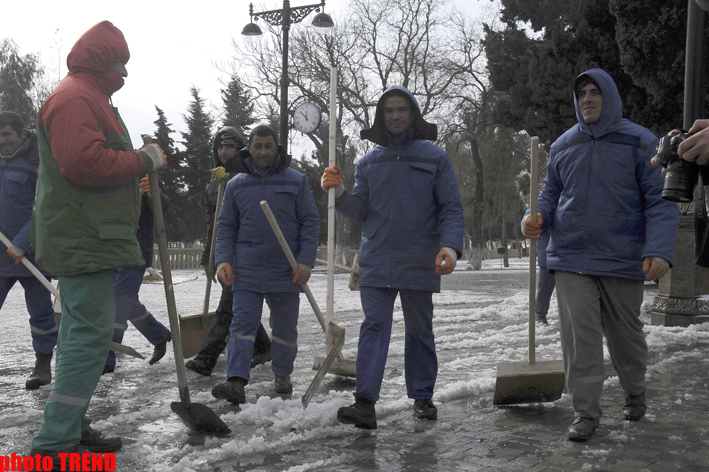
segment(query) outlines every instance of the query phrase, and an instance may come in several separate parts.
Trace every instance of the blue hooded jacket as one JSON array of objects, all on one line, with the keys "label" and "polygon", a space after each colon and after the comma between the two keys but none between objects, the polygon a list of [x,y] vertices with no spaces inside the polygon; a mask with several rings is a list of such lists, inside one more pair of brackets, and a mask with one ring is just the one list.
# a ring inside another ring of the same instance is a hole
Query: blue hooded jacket
[{"label": "blue hooded jacket", "polygon": [[[371,129],[362,131],[360,135],[378,145],[358,161],[355,173],[355,184],[351,193],[346,191],[336,199],[337,210],[353,220],[364,222],[359,258],[360,272],[360,285],[384,288],[411,289],[440,292],[440,276],[435,271],[435,259],[442,247],[451,247],[461,258],[464,226],[463,211],[457,181],[446,151],[426,140],[436,139],[436,126],[423,121],[416,98],[405,87],[395,86],[386,90],[378,102],[374,123]],[[383,105],[392,90],[402,91],[409,97],[412,105],[413,125],[404,136],[401,144],[395,144],[384,126]]]},{"label": "blue hooded jacket", "polygon": [[[29,130],[27,138],[18,151],[11,157],[7,159],[0,159],[0,195],[1,199],[0,216],[0,230],[15,245],[25,250],[25,255],[32,264],[36,266],[34,249],[30,242],[29,235],[30,222],[34,205],[38,171],[39,155],[36,132]],[[0,277],[34,277],[22,263],[18,264],[7,254],[5,246],[1,245],[4,249],[0,255]],[[42,270],[38,267],[45,276],[54,277],[50,273]]]},{"label": "blue hooded jacket", "polygon": [[547,251],[547,269],[593,275],[612,276],[640,280],[646,279],[641,266],[645,257],[659,257],[673,264],[678,224],[678,209],[676,204],[660,198],[664,182],[660,167],[651,166],[651,158],[655,155],[658,140],[649,130],[622,117],[622,102],[616,85],[611,77],[602,69],[592,69],[578,76],[575,85],[587,76],[597,83],[602,95],[602,107],[599,119],[593,124],[585,123],[575,96],[574,101],[578,122],[551,145],[547,174],[538,201],[538,210],[543,216],[543,228],[551,227],[551,238]]},{"label": "blue hooded jacket", "polygon": [[307,179],[303,174],[289,167],[290,157],[282,158],[283,148],[279,146],[279,153],[265,176],[254,170],[251,156],[246,149],[241,151],[235,159],[239,169],[233,169],[227,165],[227,171],[239,172],[227,184],[217,223],[217,233],[215,249],[215,263],[227,262],[232,265],[234,281],[232,289],[262,293],[301,292],[301,286],[292,283],[292,269],[260,206],[262,199],[267,201],[297,262],[313,267],[315,263],[320,225],[319,217]]}]

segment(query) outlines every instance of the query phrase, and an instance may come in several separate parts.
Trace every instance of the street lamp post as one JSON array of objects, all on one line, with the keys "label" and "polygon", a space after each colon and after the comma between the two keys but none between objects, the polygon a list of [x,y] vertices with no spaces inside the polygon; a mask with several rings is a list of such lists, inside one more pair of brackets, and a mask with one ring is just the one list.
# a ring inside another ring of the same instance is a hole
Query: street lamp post
[{"label": "street lamp post", "polygon": [[254,19],[262,19],[271,25],[276,26],[280,25],[282,30],[283,47],[282,56],[282,75],[280,81],[281,92],[280,115],[280,129],[279,134],[280,144],[287,150],[288,126],[288,88],[289,84],[288,67],[289,32],[291,24],[299,23],[313,11],[320,11],[313,20],[312,24],[318,34],[326,34],[335,24],[330,16],[324,13],[325,0],[322,0],[320,4],[307,5],[298,7],[290,7],[290,0],[283,0],[283,8],[279,10],[272,10],[260,12],[254,12],[252,2],[250,6],[251,23],[244,27],[241,34],[248,40],[252,40],[262,34],[260,27],[254,23]]}]

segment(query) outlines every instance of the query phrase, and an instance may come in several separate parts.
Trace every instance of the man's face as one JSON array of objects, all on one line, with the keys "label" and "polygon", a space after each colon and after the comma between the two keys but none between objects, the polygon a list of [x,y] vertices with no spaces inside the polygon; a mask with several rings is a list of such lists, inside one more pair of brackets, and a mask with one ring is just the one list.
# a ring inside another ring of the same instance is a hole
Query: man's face
[{"label": "man's face", "polygon": [[19,136],[9,124],[0,127],[0,155],[5,156],[11,156],[22,146],[27,136],[27,130],[23,130]]},{"label": "man's face", "polygon": [[235,146],[231,145],[220,145],[217,150],[217,154],[221,163],[224,164],[229,159],[233,158],[237,154],[237,150]]},{"label": "man's face", "polygon": [[115,62],[107,66],[108,69],[120,77],[124,78],[128,76],[127,67],[126,69],[126,64],[122,62]]},{"label": "man's face", "polygon": [[411,127],[413,123],[413,116],[409,100],[400,96],[393,96],[385,99],[383,110],[385,129],[396,139],[407,132]]},{"label": "man's face", "polygon": [[589,124],[597,122],[600,117],[602,109],[602,96],[601,92],[595,84],[589,83],[582,88],[577,97],[579,107],[584,121]]},{"label": "man's face", "polygon": [[275,161],[277,154],[277,146],[272,135],[267,136],[254,136],[249,146],[249,151],[252,157],[254,168],[260,173],[265,174],[268,170],[271,164]]}]

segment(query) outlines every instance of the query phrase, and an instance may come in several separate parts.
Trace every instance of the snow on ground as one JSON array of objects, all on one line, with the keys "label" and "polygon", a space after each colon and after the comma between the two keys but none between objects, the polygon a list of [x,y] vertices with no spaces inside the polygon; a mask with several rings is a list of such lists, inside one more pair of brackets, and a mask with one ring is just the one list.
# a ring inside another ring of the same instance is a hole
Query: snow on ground
[{"label": "snow on ground", "polygon": [[[319,443],[353,435],[353,428],[338,424],[335,418],[336,410],[353,402],[354,380],[329,374],[307,408],[303,409],[300,398],[316,373],[311,369],[314,357],[324,355],[324,336],[306,298],[302,295],[299,328],[299,352],[293,375],[294,395],[273,394],[273,375],[268,364],[255,367],[247,391],[247,403],[238,408],[213,398],[210,392],[215,383],[224,381],[226,358],[222,356],[211,378],[187,372],[192,401],[211,407],[234,432],[226,437],[207,437],[191,432],[170,410],[169,403],[179,400],[172,351],[158,364],[148,367],[147,362],[119,354],[116,373],[102,376],[89,410],[95,428],[124,436],[124,450],[118,454],[119,470],[167,470],[182,471],[213,470],[219,467],[247,467],[262,463],[267,455],[309,450]],[[466,271],[462,263],[451,276],[444,278],[443,291],[435,296],[435,326],[439,371],[434,400],[438,405],[462,398],[480,398],[479,408],[489,410],[496,379],[497,362],[526,361],[528,328],[528,258],[511,258],[509,268],[501,267],[501,260],[486,260],[481,271]],[[17,283],[0,311],[4,330],[0,353],[0,455],[28,453],[31,439],[41,424],[43,407],[51,386],[30,393],[22,388],[34,362],[22,289]],[[377,414],[380,431],[411,409],[412,401],[406,398],[403,359],[403,314],[397,301],[389,356]],[[673,348],[709,341],[709,323],[682,329],[649,326],[649,312],[655,291],[649,290],[642,310],[649,349],[663,351],[667,365],[677,361],[678,356],[702,356],[701,352]],[[344,357],[354,360],[362,314],[358,294],[347,289],[349,274],[336,274],[335,322],[346,329]],[[195,275],[199,278],[173,286],[179,313],[202,310],[206,278],[197,271],[173,271],[174,279]],[[537,360],[561,359],[556,300],[552,299],[548,326],[537,325]],[[159,320],[168,325],[163,286],[143,283],[140,299]],[[153,347],[131,326],[123,341],[149,358]],[[315,271],[309,286],[325,312],[326,278],[324,270]],[[326,470],[339,459],[335,456],[300,461],[302,465],[291,470],[309,470],[307,464]],[[647,375],[662,375],[663,365],[661,360]],[[211,307],[216,308],[220,291],[211,290]],[[264,306],[264,319],[268,320],[268,309]]]}]

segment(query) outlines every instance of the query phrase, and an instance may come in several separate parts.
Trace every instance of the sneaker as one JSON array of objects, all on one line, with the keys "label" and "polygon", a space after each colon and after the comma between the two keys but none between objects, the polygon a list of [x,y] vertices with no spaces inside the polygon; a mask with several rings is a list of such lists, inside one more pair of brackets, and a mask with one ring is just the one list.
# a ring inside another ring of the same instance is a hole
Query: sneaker
[{"label": "sneaker", "polygon": [[110,453],[118,451],[122,448],[122,441],[120,437],[103,437],[102,433],[89,427],[87,430],[81,433],[81,437],[79,445],[91,452],[98,453]]},{"label": "sneaker", "polygon": [[625,403],[623,409],[623,415],[626,420],[633,421],[638,421],[644,417],[646,411],[645,390],[641,394],[635,395],[625,394]]},{"label": "sneaker", "polygon": [[102,375],[110,373],[113,373],[115,370],[115,365],[112,365],[106,364],[103,369],[102,374]]},{"label": "sneaker", "polygon": [[172,337],[169,331],[166,339],[160,343],[154,346],[154,350],[151,358],[149,361],[149,365],[153,365],[163,358],[166,353],[166,344],[171,341]]},{"label": "sneaker", "polygon": [[414,415],[417,419],[422,420],[437,420],[437,408],[429,398],[425,400],[415,400],[414,405]]},{"label": "sneaker", "polygon": [[536,321],[543,324],[548,324],[546,316],[546,314],[542,314],[538,313],[536,315]]},{"label": "sneaker", "polygon": [[36,359],[34,368],[26,382],[25,388],[30,390],[37,389],[41,386],[51,383],[52,379],[51,372],[51,361],[53,354],[52,350],[49,353],[45,354],[39,352],[35,352]]},{"label": "sneaker", "polygon": [[588,417],[576,417],[567,430],[567,436],[568,440],[578,442],[584,442],[589,440],[595,432],[599,424],[599,421]]},{"label": "sneaker", "polygon": [[356,428],[363,429],[368,429],[372,430],[377,429],[377,425],[375,407],[374,408],[375,403],[369,400],[357,396],[355,403],[348,407],[342,407],[337,410],[337,419],[340,423],[347,424],[353,424]]},{"label": "sneaker", "polygon": [[212,371],[212,367],[210,367],[202,358],[196,357],[193,359],[188,361],[185,365],[186,368],[199,374],[205,376],[211,376]]},{"label": "sneaker", "polygon": [[272,360],[271,352],[270,350],[265,352],[261,353],[258,354],[254,353],[252,358],[251,365],[252,368],[258,365],[263,364]]},{"label": "sneaker", "polygon": [[292,389],[292,384],[289,376],[283,376],[275,375],[275,392],[279,394],[287,394],[292,393],[293,387]]},{"label": "sneaker", "polygon": [[246,380],[239,377],[231,377],[224,383],[215,385],[212,389],[212,395],[218,399],[222,399],[234,404],[241,404],[245,403],[245,388]]}]

